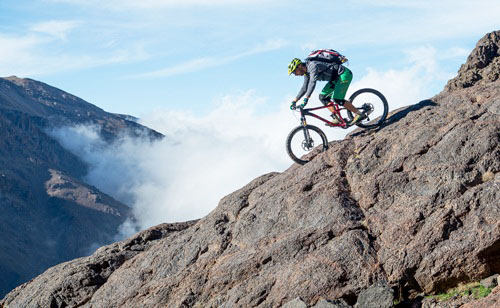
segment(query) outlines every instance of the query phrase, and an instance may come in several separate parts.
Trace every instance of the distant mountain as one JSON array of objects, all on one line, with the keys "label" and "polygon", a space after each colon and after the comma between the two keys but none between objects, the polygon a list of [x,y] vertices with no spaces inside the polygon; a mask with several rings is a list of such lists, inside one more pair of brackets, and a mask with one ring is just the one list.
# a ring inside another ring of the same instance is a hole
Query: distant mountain
[{"label": "distant mountain", "polygon": [[47,129],[64,125],[93,124],[101,127],[101,135],[109,141],[122,133],[148,136],[153,139],[163,137],[158,133],[144,127],[133,121],[133,117],[111,114],[75,96],[35,80],[10,77],[0,79],[0,278],[0,297],[13,288],[41,273],[50,266],[90,253],[91,249],[112,242],[119,226],[131,215],[130,208],[82,181],[88,167],[77,157],[61,147],[59,143],[47,134]]},{"label": "distant mountain", "polygon": [[125,131],[131,135],[146,134],[151,138],[162,138],[162,134],[136,123],[137,119],[133,116],[109,113],[75,96],[41,82],[26,78],[22,79],[15,76],[0,78],[0,95],[1,109],[18,111],[27,115],[45,119],[50,126],[56,126],[93,123],[101,127],[101,135],[106,138],[112,138]]},{"label": "distant mountain", "polygon": [[465,302],[470,307],[497,307],[500,302],[500,286],[485,299],[476,300],[472,295],[461,298],[459,304],[428,303],[425,295],[442,292],[451,287],[482,279],[500,271],[500,69],[500,30],[487,35],[480,41],[467,61],[465,67],[443,92],[427,100],[391,112],[386,123],[375,130],[355,130],[344,140],[331,142],[328,151],[309,153],[310,162],[304,165],[295,164],[283,172],[265,174],[222,199],[216,209],[198,221],[160,225],[141,232],[130,238],[98,249],[93,255],[57,265],[31,281],[16,288],[0,302],[1,307],[290,307],[392,307],[397,300],[400,307],[457,307]]}]

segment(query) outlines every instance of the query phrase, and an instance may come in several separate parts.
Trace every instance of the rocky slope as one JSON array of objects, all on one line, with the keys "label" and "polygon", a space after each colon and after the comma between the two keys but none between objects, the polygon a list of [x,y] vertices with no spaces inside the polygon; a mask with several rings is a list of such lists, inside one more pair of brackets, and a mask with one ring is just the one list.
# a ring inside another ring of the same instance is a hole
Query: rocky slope
[{"label": "rocky slope", "polygon": [[120,116],[107,113],[100,109],[72,95],[37,81],[14,77],[0,78],[0,231],[2,237],[0,241],[0,297],[4,295],[15,287],[41,273],[49,267],[64,261],[85,255],[93,248],[113,242],[117,229],[129,215],[129,207],[100,192],[94,187],[87,185],[81,180],[88,168],[77,157],[60,146],[58,142],[46,133],[46,129],[55,126],[89,123],[100,126],[102,135],[111,140],[120,133],[145,134],[155,138],[160,135]]},{"label": "rocky slope", "polygon": [[[418,294],[439,292],[463,282],[478,280],[500,270],[500,79],[469,79],[460,73],[457,79],[470,81],[467,87],[451,87],[429,100],[392,112],[386,124],[376,131],[356,130],[343,141],[331,142],[328,152],[311,154],[313,160],[304,166],[294,165],[284,172],[263,175],[239,190],[223,198],[215,210],[201,220],[179,224],[164,224],[145,231],[128,240],[101,248],[92,256],[71,261],[54,267],[8,294],[0,303],[4,307],[276,307],[284,305],[288,307],[349,307],[372,297],[363,291],[374,285],[390,286],[397,299],[418,298]],[[481,40],[473,53],[487,58],[487,63],[498,63],[498,31]],[[485,44],[495,44],[496,53],[481,53]],[[465,65],[480,70],[489,68],[473,66],[474,57]]]}]

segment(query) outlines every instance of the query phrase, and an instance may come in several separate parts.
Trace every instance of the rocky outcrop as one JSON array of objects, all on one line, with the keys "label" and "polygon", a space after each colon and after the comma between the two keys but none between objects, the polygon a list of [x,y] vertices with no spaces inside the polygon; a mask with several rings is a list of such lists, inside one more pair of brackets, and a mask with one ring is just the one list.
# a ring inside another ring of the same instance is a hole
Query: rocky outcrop
[{"label": "rocky outcrop", "polygon": [[353,139],[355,154],[345,168],[349,183],[357,183],[352,189],[353,196],[363,210],[369,229],[380,245],[378,255],[389,281],[398,281],[404,288],[417,289],[429,292],[445,289],[463,280],[476,279],[488,274],[500,271],[498,255],[500,246],[499,229],[500,210],[498,204],[499,173],[500,168],[499,127],[500,88],[497,82],[437,96],[414,107],[416,109],[395,123],[390,124],[397,119],[397,112],[385,128],[374,134],[363,132]]},{"label": "rocky outcrop", "polygon": [[120,217],[123,215],[126,216],[130,210],[128,207],[117,201],[93,187],[84,183],[57,170],[49,169],[50,175],[50,179],[45,182],[46,192],[49,197],[57,198],[75,203],[80,206],[101,212]]},{"label": "rocky outcrop", "polygon": [[[40,282],[46,286],[43,290],[37,290],[38,297],[28,297],[22,302],[16,302],[15,306],[24,307],[34,306],[45,307],[62,307],[66,306],[73,307],[79,306],[89,300],[92,295],[108,280],[111,274],[125,262],[140,253],[148,250],[155,242],[162,238],[166,239],[174,233],[182,231],[195,223],[195,221],[182,223],[159,225],[141,232],[127,240],[110,245],[99,249],[91,256],[78,259],[71,262],[63,263],[59,267],[50,269],[46,272]],[[22,286],[12,291],[6,299],[8,302],[10,297],[16,297],[18,293],[27,290]]]},{"label": "rocky outcrop", "polygon": [[[331,142],[328,152],[311,154],[312,161],[303,166],[294,165],[284,172],[263,175],[239,190],[223,198],[215,210],[191,226],[154,241],[150,246],[116,266],[106,279],[95,288],[61,288],[65,282],[47,286],[47,280],[63,280],[56,273],[71,267],[88,275],[90,270],[77,260],[57,266],[30,282],[19,287],[0,302],[5,307],[42,307],[44,303],[56,302],[55,307],[77,304],[81,307],[277,307],[293,302],[310,307],[330,304],[326,299],[351,306],[373,296],[366,292],[378,284],[391,286],[397,299],[411,299],[422,293],[435,293],[466,281],[477,281],[500,271],[500,120],[500,81],[487,82],[483,80],[466,88],[446,91],[428,100],[392,112],[384,126],[376,130],[356,130],[343,141]],[[98,256],[115,246],[107,246],[89,258]]]},{"label": "rocky outcrop", "polygon": [[477,44],[475,48],[469,56],[466,63],[461,66],[457,76],[449,81],[444,90],[451,91],[457,89],[470,87],[476,84],[480,84],[492,82],[498,80],[500,75],[500,31],[494,31],[484,36]]}]

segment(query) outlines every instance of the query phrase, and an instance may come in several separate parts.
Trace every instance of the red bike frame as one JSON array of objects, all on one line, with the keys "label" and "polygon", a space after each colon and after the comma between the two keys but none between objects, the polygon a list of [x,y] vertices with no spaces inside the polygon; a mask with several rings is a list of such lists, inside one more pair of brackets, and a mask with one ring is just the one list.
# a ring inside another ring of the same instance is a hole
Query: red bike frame
[{"label": "red bike frame", "polygon": [[[308,108],[304,109],[299,107],[301,115],[301,120],[304,125],[305,123],[305,117],[307,116],[311,116],[326,123],[328,126],[345,128],[349,127],[348,123],[346,122],[342,116],[341,117],[340,111],[345,109],[347,108],[340,108],[340,107],[337,103],[331,102],[329,104],[324,106],[312,108]],[[333,114],[337,115],[338,119],[339,119],[339,123],[334,123],[316,114],[311,112],[312,111],[320,110],[321,109],[327,108],[333,106],[334,110]]]}]

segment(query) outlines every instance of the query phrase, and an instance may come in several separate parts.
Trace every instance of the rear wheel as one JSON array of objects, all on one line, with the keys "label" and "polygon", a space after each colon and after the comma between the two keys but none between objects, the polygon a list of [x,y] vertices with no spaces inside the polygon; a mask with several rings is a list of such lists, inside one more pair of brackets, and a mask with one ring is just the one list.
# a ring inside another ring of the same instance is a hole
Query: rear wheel
[{"label": "rear wheel", "polygon": [[[354,106],[359,110],[367,114],[367,118],[355,124],[358,126],[364,128],[372,128],[380,126],[385,120],[387,116],[388,112],[388,104],[386,99],[383,94],[376,90],[368,88],[364,88],[357,91],[352,94],[349,99]],[[355,115],[351,111],[347,110],[348,117],[351,121]]]},{"label": "rear wheel", "polygon": [[297,163],[302,165],[310,161],[308,159],[304,159],[301,157],[311,152],[316,146],[320,145],[319,151],[322,152],[328,150],[328,143],[327,138],[323,131],[317,127],[310,125],[304,126],[299,126],[292,130],[289,134],[287,138],[286,143],[287,152],[291,159]]}]

